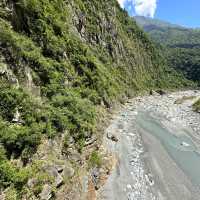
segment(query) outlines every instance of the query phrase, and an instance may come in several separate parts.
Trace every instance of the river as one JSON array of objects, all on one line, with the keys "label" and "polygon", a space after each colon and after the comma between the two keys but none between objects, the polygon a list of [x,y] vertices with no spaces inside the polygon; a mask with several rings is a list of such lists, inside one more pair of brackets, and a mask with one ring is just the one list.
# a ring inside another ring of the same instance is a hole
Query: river
[{"label": "river", "polygon": [[[102,200],[183,200],[200,200],[200,159],[199,148],[200,144],[199,140],[200,120],[200,114],[193,112],[191,105],[200,97],[200,92],[196,91],[183,91],[162,96],[158,95],[138,97],[127,103],[121,111],[116,114],[106,132],[103,145],[107,149],[108,153],[112,153],[116,157],[118,161],[115,168],[109,177],[106,183],[99,191],[98,198]],[[119,140],[117,143],[108,139],[106,136],[107,133],[115,135]],[[185,97],[193,96],[194,98],[189,98],[179,104],[175,104],[176,100]]]}]

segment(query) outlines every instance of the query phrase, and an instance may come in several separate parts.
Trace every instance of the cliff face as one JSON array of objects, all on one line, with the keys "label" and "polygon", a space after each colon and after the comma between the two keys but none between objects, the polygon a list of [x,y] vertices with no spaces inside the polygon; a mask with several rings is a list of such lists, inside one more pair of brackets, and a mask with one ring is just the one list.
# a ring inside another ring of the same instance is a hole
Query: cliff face
[{"label": "cliff face", "polygon": [[88,159],[92,166],[99,166],[100,160],[99,155],[94,151],[91,157],[89,151],[86,159],[79,155],[85,153],[85,146],[94,142],[97,138],[98,133],[97,124],[99,122],[100,110],[111,107],[113,102],[120,101],[141,91],[156,88],[181,86],[184,81],[170,69],[166,65],[159,52],[131,18],[119,6],[117,1],[89,0],[3,0],[0,4],[0,114],[0,187],[4,194],[16,197],[15,199],[40,198],[46,192],[47,198],[49,190],[52,195],[52,186],[59,188],[61,184],[66,184],[68,180],[64,180],[63,175],[58,173],[62,172],[70,177],[74,174],[71,164],[77,169],[79,165],[86,165]]}]

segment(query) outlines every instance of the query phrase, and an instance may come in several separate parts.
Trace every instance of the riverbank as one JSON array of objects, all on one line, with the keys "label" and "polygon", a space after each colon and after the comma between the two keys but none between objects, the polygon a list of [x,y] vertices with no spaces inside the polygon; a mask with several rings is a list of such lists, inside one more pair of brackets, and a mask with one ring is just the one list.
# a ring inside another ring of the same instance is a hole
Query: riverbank
[{"label": "riverbank", "polygon": [[[143,111],[156,113],[157,117],[162,116],[161,125],[171,131],[179,129],[182,130],[187,130],[186,132],[191,135],[192,139],[198,147],[200,145],[198,133],[200,129],[199,120],[200,122],[200,115],[192,111],[191,105],[195,102],[200,95],[200,92],[192,91],[183,91],[161,96],[156,94],[156,95],[141,97],[137,97],[125,105],[121,113],[116,115],[106,132],[103,145],[107,152],[116,156],[118,161],[115,168],[109,177],[104,187],[100,189],[98,196],[99,199],[104,200],[128,200],[136,199],[141,200],[168,199],[172,200],[181,199],[189,200],[195,199],[199,199],[200,195],[198,189],[193,184],[190,179],[169,155],[168,153],[159,140],[155,137],[143,130],[138,125],[136,121],[138,112]],[[118,140],[118,142],[108,139],[107,134],[114,135]],[[185,99],[180,103],[176,102],[182,98]]]}]

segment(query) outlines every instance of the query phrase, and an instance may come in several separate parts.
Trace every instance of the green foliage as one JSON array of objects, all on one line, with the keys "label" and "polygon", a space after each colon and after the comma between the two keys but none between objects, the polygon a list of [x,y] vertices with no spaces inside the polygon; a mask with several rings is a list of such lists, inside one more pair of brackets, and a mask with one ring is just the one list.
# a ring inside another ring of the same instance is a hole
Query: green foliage
[{"label": "green foliage", "polygon": [[193,108],[196,112],[200,112],[200,98],[198,101],[193,104]]},{"label": "green foliage", "polygon": [[25,101],[27,96],[21,91],[23,90],[16,90],[15,88],[11,87],[8,85],[0,85],[0,105],[0,113],[2,117],[9,121],[11,121],[14,117],[14,113],[16,112],[16,108],[19,107],[20,109],[21,105],[22,107],[23,101]]},{"label": "green foliage", "polygon": [[40,133],[36,131],[38,130],[27,127],[22,126],[22,127],[15,125],[17,126],[13,126],[9,127],[8,125],[4,127],[1,127],[0,137],[0,141],[4,146],[9,154],[10,155],[12,154],[10,153],[15,153],[16,156],[20,155],[22,151],[26,148],[34,148],[39,144],[40,140]]},{"label": "green foliage", "polygon": [[[73,138],[74,145],[81,153],[84,149],[86,139],[96,133],[98,113],[96,108],[100,105],[110,108],[115,101],[122,101],[125,96],[131,97],[141,91],[157,88],[179,87],[186,83],[183,78],[168,68],[160,53],[145,34],[119,5],[116,0],[105,1],[101,0],[76,0],[72,1],[54,0],[27,0],[9,1],[0,2],[0,68],[1,72],[0,81],[0,142],[2,149],[0,147],[0,157],[3,162],[0,161],[0,187],[10,187],[19,193],[27,181],[27,173],[26,164],[30,163],[31,159],[43,137],[52,138],[62,133],[67,133],[63,147],[68,148],[69,138]],[[101,158],[97,152],[93,152],[90,159],[91,166],[100,166]],[[19,169],[10,161],[10,157],[20,158],[25,166]],[[31,94],[34,87],[39,87],[41,91],[39,98]],[[35,190],[36,195],[40,192],[43,181],[40,181]],[[30,85],[26,83],[31,80],[27,73],[28,67],[32,81]],[[19,86],[12,82],[13,77],[18,80]],[[18,112],[19,121],[13,120]],[[30,175],[34,176],[38,171]],[[10,8],[13,12],[8,12]]]},{"label": "green foliage", "polygon": [[28,169],[20,169],[11,164],[9,161],[5,160],[1,160],[0,163],[0,173],[1,177],[0,182],[0,186],[1,188],[5,188],[9,186],[14,185],[14,187],[20,190],[24,185],[27,182],[29,175]]},{"label": "green foliage", "polygon": [[18,199],[18,195],[16,189],[12,187],[8,188],[8,190],[6,192],[5,197],[6,195],[6,200],[17,200]]},{"label": "green foliage", "polygon": [[179,73],[182,72],[185,77],[200,84],[200,75],[199,77],[200,71],[200,30],[196,29],[190,29],[160,21],[142,17],[135,17],[138,22],[151,37],[155,42],[165,47],[161,48],[168,62],[168,65],[176,69]]},{"label": "green foliage", "polygon": [[76,133],[80,134],[89,133],[87,132],[91,133],[95,130],[93,130],[93,126],[95,123],[95,110],[88,100],[79,98],[81,96],[71,91],[67,92],[65,96],[61,95],[58,95],[52,98],[52,105],[62,111],[63,116],[67,117],[68,123],[68,129],[71,134],[75,137],[76,137]]},{"label": "green foliage", "polygon": [[88,164],[90,168],[95,167],[100,167],[102,164],[102,160],[101,155],[98,155],[100,154],[96,151],[93,151],[90,157],[89,162]]},{"label": "green foliage", "polygon": [[167,53],[168,60],[171,66],[174,66],[174,68],[180,71],[189,79],[194,81],[198,83],[199,86],[200,82],[200,75],[199,77],[200,71],[200,48],[192,48],[190,47],[186,48],[176,47],[174,48],[169,48],[168,52]]}]

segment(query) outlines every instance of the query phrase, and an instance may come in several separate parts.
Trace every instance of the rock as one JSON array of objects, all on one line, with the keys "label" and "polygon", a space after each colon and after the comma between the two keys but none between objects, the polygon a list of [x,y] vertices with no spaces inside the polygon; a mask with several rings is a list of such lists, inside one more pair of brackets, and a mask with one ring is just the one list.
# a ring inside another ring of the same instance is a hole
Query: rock
[{"label": "rock", "polygon": [[150,95],[154,95],[158,94],[156,91],[152,90],[151,89],[149,93]]},{"label": "rock", "polygon": [[45,184],[43,188],[41,193],[39,195],[41,199],[42,200],[47,200],[51,199],[52,195],[52,188],[47,184]]},{"label": "rock", "polygon": [[111,135],[111,140],[115,142],[118,142],[118,138],[117,137],[113,135],[112,137]]},{"label": "rock", "polygon": [[93,137],[89,137],[86,141],[84,146],[89,146],[95,143],[97,139],[94,135]]},{"label": "rock", "polygon": [[0,200],[6,200],[6,196],[3,192],[1,195],[0,193]]},{"label": "rock", "polygon": [[7,72],[7,66],[5,64],[1,63],[0,74],[1,75],[5,75]]},{"label": "rock", "polygon": [[15,115],[14,113],[14,118],[12,120],[13,123],[16,123],[21,124],[22,123],[21,116],[17,108]]},{"label": "rock", "polygon": [[91,173],[92,181],[96,191],[97,190],[100,188],[99,180],[100,182],[100,173],[99,168],[94,168]]},{"label": "rock", "polygon": [[29,188],[33,188],[37,183],[38,182],[36,178],[33,178],[29,179],[27,184]]},{"label": "rock", "polygon": [[56,166],[45,166],[44,169],[50,176],[54,177],[55,181],[55,185],[56,187],[60,187],[62,185],[63,181],[63,179],[61,175],[59,174],[57,169]]},{"label": "rock", "polygon": [[55,184],[57,188],[61,186],[63,183],[63,177],[59,174],[58,174],[55,180]]},{"label": "rock", "polygon": [[183,141],[182,143],[181,141],[181,146],[188,147],[191,145]]},{"label": "rock", "polygon": [[130,189],[131,191],[132,187],[130,184],[129,184],[127,184],[127,189]]},{"label": "rock", "polygon": [[156,90],[157,93],[161,95],[166,95],[166,92],[163,90]]},{"label": "rock", "polygon": [[63,177],[70,178],[72,178],[74,176],[75,172],[73,168],[68,165],[66,165],[63,171]]},{"label": "rock", "polygon": [[57,165],[55,166],[58,172],[61,173],[64,169],[65,166],[63,165]]},{"label": "rock", "polygon": [[68,155],[69,159],[79,163],[82,163],[82,159],[80,154],[75,150],[71,148],[72,149],[68,149]]},{"label": "rock", "polygon": [[115,142],[118,142],[119,141],[117,137],[111,133],[107,133],[107,138]]}]

